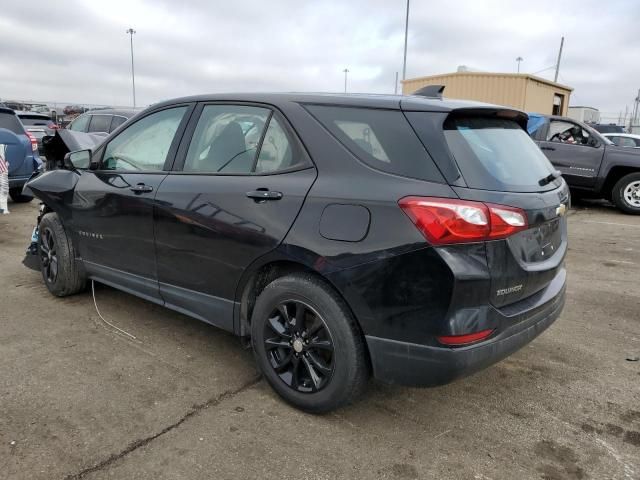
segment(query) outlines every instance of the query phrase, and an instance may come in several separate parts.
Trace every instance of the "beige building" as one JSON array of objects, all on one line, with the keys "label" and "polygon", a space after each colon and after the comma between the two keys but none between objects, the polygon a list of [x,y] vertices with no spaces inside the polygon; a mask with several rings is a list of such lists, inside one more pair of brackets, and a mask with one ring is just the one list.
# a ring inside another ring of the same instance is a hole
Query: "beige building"
[{"label": "beige building", "polygon": [[415,78],[402,81],[402,88],[403,94],[410,94],[425,86],[432,85],[445,85],[444,97],[458,99],[473,100],[512,107],[529,112],[533,112],[545,114],[567,115],[570,95],[573,89],[569,87],[541,78],[528,74],[516,74],[460,71],[453,73]]}]

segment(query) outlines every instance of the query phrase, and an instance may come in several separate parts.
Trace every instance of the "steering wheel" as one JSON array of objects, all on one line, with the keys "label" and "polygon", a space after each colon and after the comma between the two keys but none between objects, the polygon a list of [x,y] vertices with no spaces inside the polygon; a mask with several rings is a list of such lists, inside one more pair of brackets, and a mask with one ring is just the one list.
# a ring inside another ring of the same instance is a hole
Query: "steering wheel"
[{"label": "steering wheel", "polygon": [[140,170],[140,166],[139,168],[132,160],[127,158],[121,154],[115,154],[111,156],[109,160],[113,160],[115,163],[119,162],[123,162],[130,166],[132,170]]}]

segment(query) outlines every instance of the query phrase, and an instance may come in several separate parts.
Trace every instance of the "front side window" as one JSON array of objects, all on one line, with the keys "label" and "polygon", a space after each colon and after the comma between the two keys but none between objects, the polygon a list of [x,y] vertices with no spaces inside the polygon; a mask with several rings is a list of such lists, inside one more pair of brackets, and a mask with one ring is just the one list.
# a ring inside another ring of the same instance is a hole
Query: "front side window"
[{"label": "front side window", "polygon": [[589,143],[590,133],[578,125],[571,122],[561,121],[551,121],[549,131],[547,137],[547,141],[571,144],[587,145]]},{"label": "front side window", "polygon": [[206,105],[203,109],[191,141],[187,154],[184,166],[184,172],[226,173],[247,174],[253,171],[258,147],[271,112],[268,108],[234,105]]},{"label": "front side window", "polygon": [[86,132],[89,123],[90,117],[89,115],[82,115],[78,117],[69,125],[68,129],[74,131]]},{"label": "front side window", "polygon": [[117,135],[106,147],[102,162],[102,168],[107,170],[148,171],[159,171],[163,170],[169,150],[187,108],[187,106],[163,110],[149,115],[134,123]]},{"label": "front side window", "polygon": [[91,119],[89,123],[89,127],[87,131],[93,133],[99,132],[108,133],[111,122],[111,115],[91,115]]}]

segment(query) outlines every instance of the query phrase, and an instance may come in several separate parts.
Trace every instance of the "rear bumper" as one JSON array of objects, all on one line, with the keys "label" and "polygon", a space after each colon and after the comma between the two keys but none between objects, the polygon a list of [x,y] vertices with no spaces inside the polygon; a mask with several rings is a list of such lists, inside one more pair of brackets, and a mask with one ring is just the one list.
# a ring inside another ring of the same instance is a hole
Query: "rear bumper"
[{"label": "rear bumper", "polygon": [[[428,346],[370,336],[366,336],[375,378],[386,383],[425,387],[445,384],[483,369],[505,358],[530,342],[552,324],[560,314],[565,302],[565,273],[555,280],[555,290],[552,297],[546,297],[541,305],[533,305],[526,311],[513,316],[505,316],[506,321],[514,324],[490,339],[476,346],[453,348]],[[497,315],[503,315],[500,311],[496,310]]]}]

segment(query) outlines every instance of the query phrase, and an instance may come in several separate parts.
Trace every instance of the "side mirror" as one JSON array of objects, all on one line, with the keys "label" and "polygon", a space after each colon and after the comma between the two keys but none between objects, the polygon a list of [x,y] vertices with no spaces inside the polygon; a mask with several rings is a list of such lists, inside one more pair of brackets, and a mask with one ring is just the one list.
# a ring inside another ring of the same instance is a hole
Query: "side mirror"
[{"label": "side mirror", "polygon": [[75,169],[86,169],[90,168],[91,164],[91,150],[89,149],[71,152],[66,154],[64,158],[64,167],[74,170]]}]

